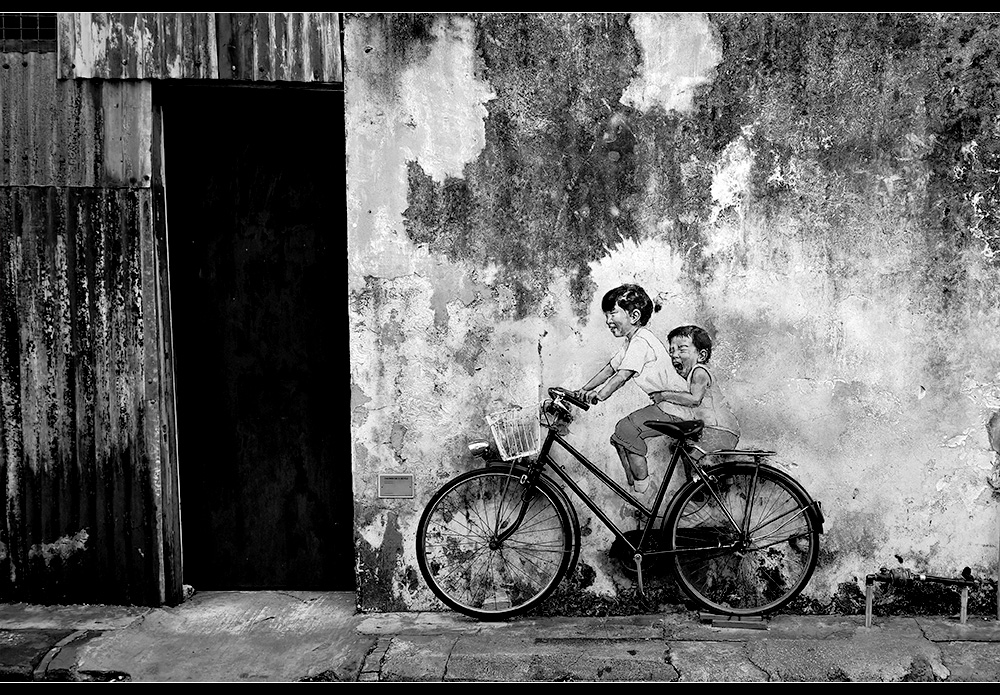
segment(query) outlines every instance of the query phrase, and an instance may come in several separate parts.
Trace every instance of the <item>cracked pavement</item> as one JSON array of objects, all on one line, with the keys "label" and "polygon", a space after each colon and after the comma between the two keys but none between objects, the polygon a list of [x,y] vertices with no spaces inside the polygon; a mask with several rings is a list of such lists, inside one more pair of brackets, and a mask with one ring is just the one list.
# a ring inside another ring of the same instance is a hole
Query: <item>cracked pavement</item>
[{"label": "cracked pavement", "polygon": [[863,615],[778,615],[752,625],[703,622],[699,614],[680,610],[636,616],[523,618],[488,624],[451,612],[358,613],[354,592],[222,591],[198,593],[177,607],[150,608],[0,604],[0,681],[256,682],[336,681],[365,682],[548,682],[568,681],[745,682],[1000,682],[1000,624],[996,619],[971,616],[964,625],[957,617],[876,617],[868,628]]}]

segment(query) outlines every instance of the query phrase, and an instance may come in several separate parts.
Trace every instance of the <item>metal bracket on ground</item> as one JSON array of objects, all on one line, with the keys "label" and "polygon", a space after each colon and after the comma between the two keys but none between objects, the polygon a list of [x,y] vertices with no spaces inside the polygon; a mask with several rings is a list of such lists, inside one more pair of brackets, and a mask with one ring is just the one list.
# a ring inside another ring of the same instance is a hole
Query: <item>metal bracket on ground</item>
[{"label": "metal bracket on ground", "polygon": [[710,623],[712,627],[724,627],[763,630],[767,630],[768,627],[762,616],[736,616],[715,614],[711,613],[701,612],[698,618],[703,622]]},{"label": "metal bracket on ground", "polygon": [[960,587],[960,624],[967,624],[967,611],[969,588],[977,586],[979,582],[973,576],[969,567],[965,567],[960,578],[955,578],[936,576],[913,572],[905,568],[888,569],[883,566],[878,574],[869,574],[866,578],[866,602],[865,627],[870,629],[872,622],[873,600],[873,589],[876,582],[887,583],[893,586],[905,586],[912,583],[927,581]]}]

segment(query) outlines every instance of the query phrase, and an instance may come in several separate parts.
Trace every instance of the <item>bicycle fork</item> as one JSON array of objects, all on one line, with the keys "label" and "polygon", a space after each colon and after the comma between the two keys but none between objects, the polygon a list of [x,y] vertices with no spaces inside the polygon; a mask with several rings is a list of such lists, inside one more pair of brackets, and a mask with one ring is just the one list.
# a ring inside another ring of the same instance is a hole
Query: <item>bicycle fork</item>
[{"label": "bicycle fork", "polygon": [[498,514],[494,531],[495,536],[489,545],[498,547],[504,543],[520,526],[526,514],[529,504],[535,493],[537,478],[541,469],[532,464],[527,471],[521,475],[519,482],[523,487],[520,497],[519,504],[520,508],[516,519],[501,532],[500,527],[504,515]]}]

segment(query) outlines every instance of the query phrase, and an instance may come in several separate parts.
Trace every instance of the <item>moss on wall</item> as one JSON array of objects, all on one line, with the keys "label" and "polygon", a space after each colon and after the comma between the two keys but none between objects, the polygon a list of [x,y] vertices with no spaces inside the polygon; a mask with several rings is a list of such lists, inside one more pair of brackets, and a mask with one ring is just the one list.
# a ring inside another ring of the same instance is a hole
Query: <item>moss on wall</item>
[{"label": "moss on wall", "polygon": [[642,194],[641,158],[633,125],[616,104],[639,60],[627,16],[488,14],[477,21],[476,40],[482,63],[481,76],[496,92],[486,123],[486,147],[477,160],[467,165],[462,178],[435,183],[412,163],[409,168],[408,208],[403,218],[411,240],[451,259],[465,259],[477,265],[495,263],[502,269],[498,281],[510,283],[518,297],[517,319],[534,312],[546,296],[555,268],[572,273],[571,291],[584,318],[590,293],[589,265],[620,237],[637,238],[640,232],[634,216],[635,202]]}]

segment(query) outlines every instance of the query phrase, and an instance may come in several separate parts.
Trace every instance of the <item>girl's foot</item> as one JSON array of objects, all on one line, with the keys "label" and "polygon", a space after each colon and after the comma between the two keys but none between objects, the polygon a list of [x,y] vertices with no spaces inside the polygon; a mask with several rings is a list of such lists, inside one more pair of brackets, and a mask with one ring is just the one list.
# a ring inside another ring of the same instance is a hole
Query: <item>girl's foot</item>
[{"label": "girl's foot", "polygon": [[[651,485],[651,476],[641,479],[634,479],[632,487],[632,496],[634,499],[647,507],[650,507],[657,489]],[[622,519],[635,518],[638,522],[646,517],[634,507],[626,502],[621,507],[619,514]]]}]

